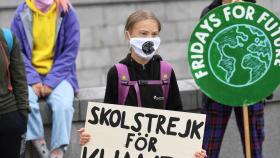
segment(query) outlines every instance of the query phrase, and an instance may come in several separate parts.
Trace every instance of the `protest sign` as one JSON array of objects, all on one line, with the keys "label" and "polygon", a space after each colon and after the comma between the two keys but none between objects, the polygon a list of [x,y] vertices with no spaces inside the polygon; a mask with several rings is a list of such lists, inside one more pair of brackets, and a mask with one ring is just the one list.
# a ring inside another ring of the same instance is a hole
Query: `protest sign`
[{"label": "protest sign", "polygon": [[183,112],[179,112],[163,110],[136,107],[90,102],[88,108],[85,128],[91,135],[91,140],[82,149],[81,158],[187,158],[194,157],[194,153],[201,150],[203,138],[205,122],[205,115]]},{"label": "protest sign", "polygon": [[280,81],[280,19],[268,10],[254,3],[239,2],[227,5],[223,5],[209,12],[199,23],[194,30],[189,43],[188,56],[189,64],[193,77],[200,88],[207,96],[216,101],[223,104],[233,106],[240,106],[249,105],[260,101],[273,93]]}]

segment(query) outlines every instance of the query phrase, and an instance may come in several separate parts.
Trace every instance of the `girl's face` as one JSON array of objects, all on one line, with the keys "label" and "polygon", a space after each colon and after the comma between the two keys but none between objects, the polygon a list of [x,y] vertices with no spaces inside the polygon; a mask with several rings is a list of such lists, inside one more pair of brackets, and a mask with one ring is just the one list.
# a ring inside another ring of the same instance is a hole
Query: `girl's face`
[{"label": "girl's face", "polygon": [[244,0],[223,0],[223,4],[227,4],[235,2],[242,2]]},{"label": "girl's face", "polygon": [[[151,19],[147,19],[149,20],[143,20],[136,23],[134,25],[130,31],[129,29],[129,34],[131,38],[135,37],[148,38],[158,37],[159,35],[159,27],[156,21]],[[129,37],[128,34],[127,37]]]}]

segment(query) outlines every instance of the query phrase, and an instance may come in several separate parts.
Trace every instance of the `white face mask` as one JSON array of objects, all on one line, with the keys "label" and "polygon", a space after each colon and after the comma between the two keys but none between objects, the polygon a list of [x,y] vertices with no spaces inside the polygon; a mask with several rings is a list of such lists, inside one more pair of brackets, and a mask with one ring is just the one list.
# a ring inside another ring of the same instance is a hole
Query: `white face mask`
[{"label": "white face mask", "polygon": [[48,11],[50,7],[54,2],[54,0],[35,0],[34,3],[36,7],[40,10],[45,13],[46,12]]},{"label": "white face mask", "polygon": [[137,55],[143,59],[148,60],[150,60],[154,55],[158,49],[161,41],[159,36],[154,38],[130,38],[130,45],[135,51]]},{"label": "white face mask", "polygon": [[53,4],[54,0],[34,0],[37,2],[44,5],[49,6]]}]

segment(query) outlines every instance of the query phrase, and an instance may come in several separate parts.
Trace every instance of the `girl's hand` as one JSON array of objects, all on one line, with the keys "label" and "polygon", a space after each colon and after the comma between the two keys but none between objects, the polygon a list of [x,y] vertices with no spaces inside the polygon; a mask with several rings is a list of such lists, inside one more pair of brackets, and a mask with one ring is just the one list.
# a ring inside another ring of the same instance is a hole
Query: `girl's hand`
[{"label": "girl's hand", "polygon": [[202,149],[200,152],[196,152],[195,154],[195,158],[206,158],[207,157],[206,152],[206,151]]},{"label": "girl's hand", "polygon": [[90,139],[90,137],[91,137],[89,133],[85,132],[85,129],[83,128],[79,129],[78,131],[80,135],[80,145],[82,145],[82,146],[86,144]]}]

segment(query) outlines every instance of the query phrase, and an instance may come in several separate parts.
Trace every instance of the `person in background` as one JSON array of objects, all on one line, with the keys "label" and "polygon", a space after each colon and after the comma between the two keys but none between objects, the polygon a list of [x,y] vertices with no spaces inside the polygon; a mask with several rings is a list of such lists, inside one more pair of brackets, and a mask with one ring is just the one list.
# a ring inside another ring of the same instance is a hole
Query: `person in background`
[{"label": "person in background", "polygon": [[[203,147],[206,151],[208,155],[208,158],[218,158],[219,156],[221,146],[223,138],[227,125],[229,119],[231,115],[232,110],[235,110],[236,119],[243,146],[243,150],[245,154],[244,139],[243,115],[242,107],[232,107],[220,104],[209,98],[205,95],[203,103],[204,102],[202,113],[206,114],[206,122],[205,127]],[[262,146],[264,139],[264,102],[260,102],[253,105],[249,106],[249,119],[251,147],[251,158],[262,158]],[[204,9],[202,13],[201,18],[213,9],[224,4],[235,2],[239,2],[242,0],[214,0],[209,6]],[[249,2],[255,3],[255,0],[246,0]]]},{"label": "person in background", "polygon": [[0,28],[0,145],[0,149],[1,157],[10,158],[20,158],[20,152],[22,136],[26,131],[27,125],[28,114],[30,111],[28,103],[28,93],[26,77],[25,70],[25,66],[21,54],[18,43],[15,36],[9,30]]},{"label": "person in background", "polygon": [[[75,62],[79,48],[80,36],[80,28],[76,13],[69,0],[25,0],[17,9],[11,27],[19,41],[20,47],[24,60],[26,69],[28,85],[29,103],[31,107],[31,112],[29,116],[26,136],[26,140],[30,140],[33,144],[42,158],[62,158],[69,144],[72,120],[74,111],[73,106],[74,93],[78,91],[78,86],[76,74],[76,67]],[[42,119],[40,113],[38,99],[44,99],[48,104],[52,112],[52,131],[51,136],[50,151],[48,150],[44,136],[44,131]]]}]

